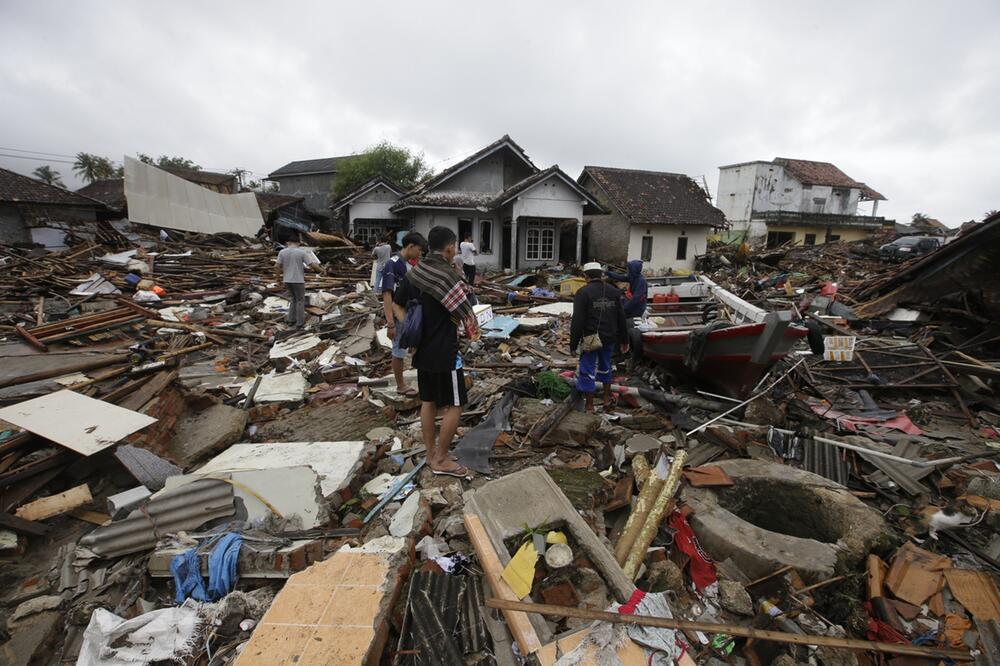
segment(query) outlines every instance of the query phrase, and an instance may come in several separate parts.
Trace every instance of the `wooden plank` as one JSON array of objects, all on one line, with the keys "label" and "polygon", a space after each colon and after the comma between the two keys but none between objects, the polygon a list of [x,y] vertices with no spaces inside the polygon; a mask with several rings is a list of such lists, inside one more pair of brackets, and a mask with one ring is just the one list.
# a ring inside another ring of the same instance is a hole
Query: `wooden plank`
[{"label": "wooden plank", "polygon": [[0,527],[9,529],[26,534],[37,536],[42,536],[48,532],[48,526],[18,517],[4,512],[0,512]]},{"label": "wooden plank", "polygon": [[17,324],[15,328],[18,334],[22,337],[32,346],[46,353],[48,350],[47,346],[33,335],[29,331],[23,324]]},{"label": "wooden plank", "polygon": [[82,484],[61,493],[42,498],[21,506],[15,513],[16,516],[25,520],[35,521],[42,520],[62,514],[92,501],[91,493],[87,484]]},{"label": "wooden plank", "polygon": [[739,637],[790,644],[821,646],[862,651],[867,651],[968,662],[973,660],[970,651],[880,642],[827,636],[818,636],[756,629],[745,626],[681,620],[670,618],[621,614],[573,607],[521,602],[495,598],[487,598],[485,606],[513,612],[534,613],[554,617],[567,617],[621,624],[632,624],[662,628],[697,631],[713,634],[719,633]]},{"label": "wooden plank", "polygon": [[111,516],[107,514],[94,511],[85,510],[80,508],[76,508],[68,512],[68,515],[81,520],[100,526],[110,522]]},{"label": "wooden plank", "polygon": [[[464,514],[464,520],[469,536],[493,593],[504,600],[518,602],[516,595],[502,578],[503,567],[478,516],[471,514]],[[523,655],[535,653],[543,647],[527,615],[519,609],[509,610],[504,609],[503,613],[508,626]]]}]

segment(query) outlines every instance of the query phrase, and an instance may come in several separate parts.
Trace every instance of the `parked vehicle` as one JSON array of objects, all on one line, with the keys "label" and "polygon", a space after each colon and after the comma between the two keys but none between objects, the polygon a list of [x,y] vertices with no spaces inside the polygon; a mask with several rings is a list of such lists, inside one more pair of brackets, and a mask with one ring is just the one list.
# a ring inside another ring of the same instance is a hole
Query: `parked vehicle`
[{"label": "parked vehicle", "polygon": [[941,247],[941,242],[938,238],[928,237],[904,236],[884,245],[879,248],[879,255],[881,259],[888,261],[903,261],[913,257],[929,253]]}]

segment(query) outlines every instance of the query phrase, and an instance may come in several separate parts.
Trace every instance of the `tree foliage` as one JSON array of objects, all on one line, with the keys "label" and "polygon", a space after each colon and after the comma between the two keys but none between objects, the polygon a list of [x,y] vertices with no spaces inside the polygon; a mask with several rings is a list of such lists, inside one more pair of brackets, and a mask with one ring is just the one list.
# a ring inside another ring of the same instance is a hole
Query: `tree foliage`
[{"label": "tree foliage", "polygon": [[415,153],[405,147],[394,145],[386,140],[368,148],[363,152],[341,162],[331,192],[334,199],[338,199],[374,177],[381,176],[393,181],[405,188],[412,187],[431,175],[432,171],[426,163],[422,153]]},{"label": "tree foliage", "polygon": [[33,173],[34,177],[48,184],[60,187],[65,188],[65,184],[62,181],[60,173],[52,169],[52,167],[48,165],[43,165],[35,169]]},{"label": "tree foliage", "polygon": [[76,155],[72,168],[74,172],[84,181],[91,183],[97,180],[121,177],[122,173],[122,167],[115,167],[114,163],[108,158],[79,151]]},{"label": "tree foliage", "polygon": [[921,213],[913,213],[912,217],[911,222],[915,224],[918,223],[923,223],[927,222],[930,218],[927,214]]},{"label": "tree foliage", "polygon": [[137,157],[141,162],[162,168],[174,168],[198,171],[202,169],[201,166],[189,159],[177,156],[170,156],[162,155],[154,160],[149,154],[138,153]]}]

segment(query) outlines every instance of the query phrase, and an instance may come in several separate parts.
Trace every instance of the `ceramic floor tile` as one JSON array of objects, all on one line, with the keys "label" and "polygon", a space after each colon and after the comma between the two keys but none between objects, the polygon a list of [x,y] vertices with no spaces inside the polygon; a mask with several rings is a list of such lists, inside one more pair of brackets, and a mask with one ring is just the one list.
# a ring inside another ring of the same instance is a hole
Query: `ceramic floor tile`
[{"label": "ceramic floor tile", "polygon": [[360,665],[374,638],[374,631],[370,629],[339,627],[319,627],[309,639],[298,666],[343,665]]},{"label": "ceramic floor tile", "polygon": [[333,594],[333,589],[324,586],[310,585],[298,585],[284,587],[277,596],[263,618],[262,622],[268,624],[294,624],[301,625],[316,624],[322,616]]},{"label": "ceramic floor tile", "polygon": [[380,556],[371,554],[357,554],[356,558],[343,576],[342,583],[356,585],[381,585],[385,579],[388,568]]},{"label": "ceramic floor tile", "polygon": [[378,612],[380,602],[385,595],[373,586],[353,587],[341,586],[336,589],[332,602],[322,616],[320,624],[325,625],[356,625],[373,626],[375,617]]},{"label": "ceramic floor tile", "polygon": [[238,666],[286,666],[294,664],[301,664],[301,659],[307,645],[307,641],[314,631],[314,627],[273,626],[260,625],[255,630],[249,642],[237,660]]},{"label": "ceramic floor tile", "polygon": [[346,571],[350,569],[358,556],[351,553],[336,553],[326,560],[314,564],[303,571],[297,573],[290,577],[285,585],[322,585],[332,588],[341,582]]}]

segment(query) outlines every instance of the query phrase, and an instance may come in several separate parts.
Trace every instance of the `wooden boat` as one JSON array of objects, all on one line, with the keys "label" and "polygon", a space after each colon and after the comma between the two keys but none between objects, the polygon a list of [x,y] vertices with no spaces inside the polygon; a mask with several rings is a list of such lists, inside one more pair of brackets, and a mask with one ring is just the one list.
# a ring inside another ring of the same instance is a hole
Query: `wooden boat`
[{"label": "wooden boat", "polygon": [[[650,286],[650,305],[646,317],[664,320],[657,328],[636,331],[632,341],[641,355],[662,364],[674,375],[691,377],[696,384],[732,397],[744,397],[750,393],[769,369],[792,350],[793,346],[808,335],[808,328],[792,323],[792,313],[788,311],[769,312],[747,302],[700,274],[673,283]],[[684,292],[678,302],[653,304],[654,295],[668,289]]]}]

